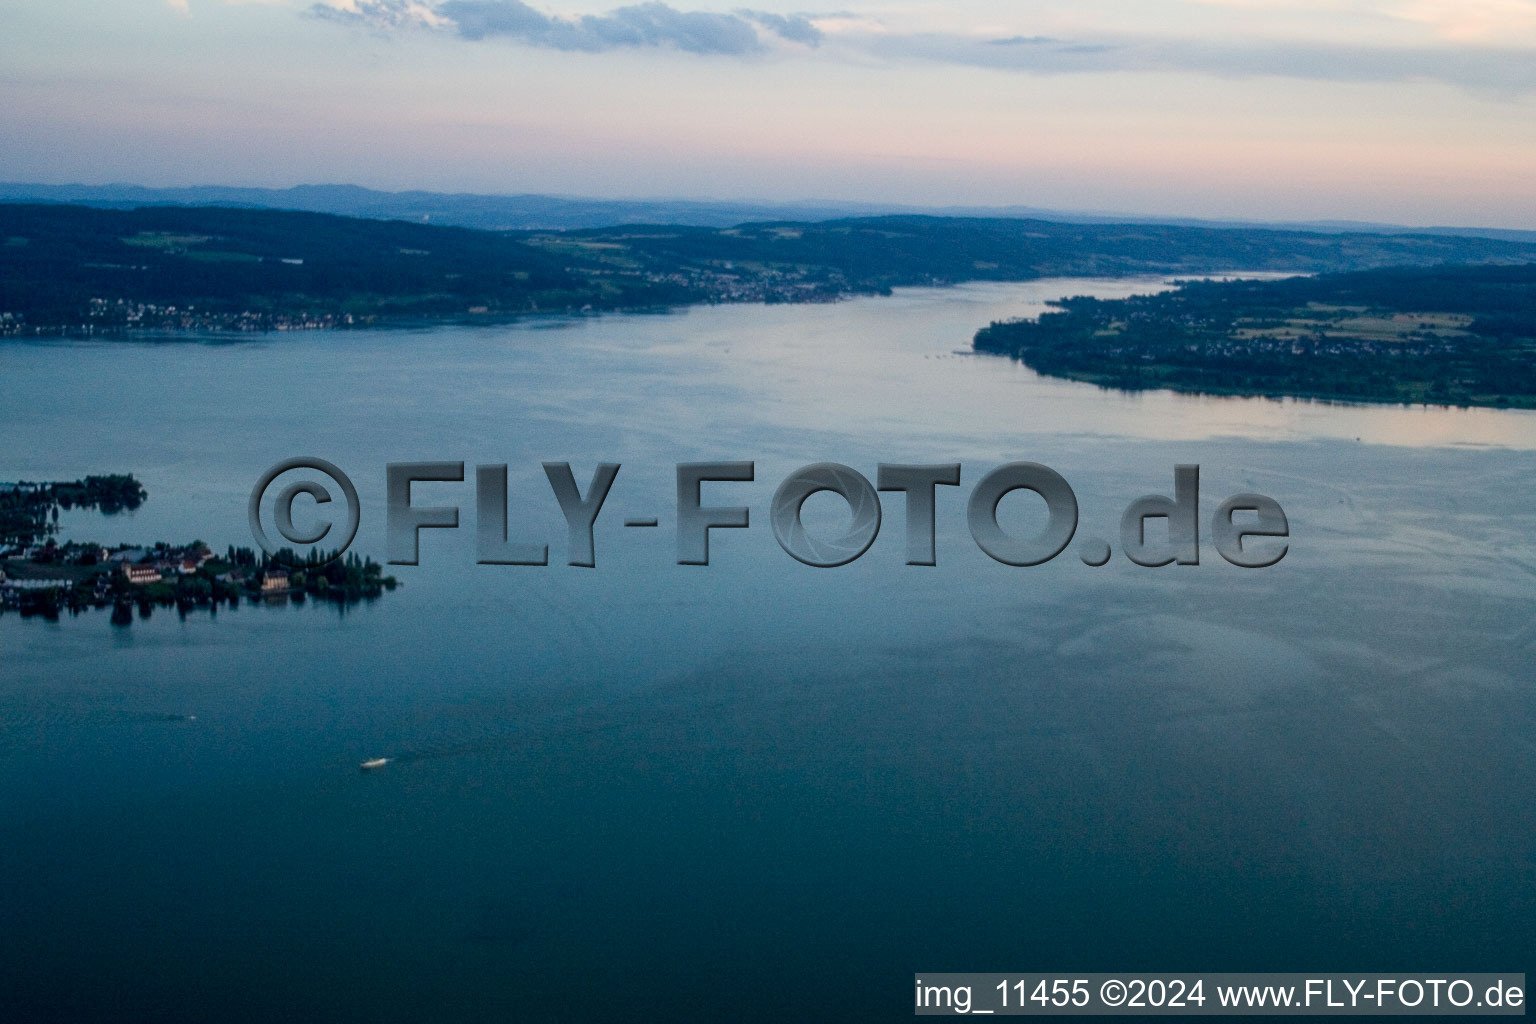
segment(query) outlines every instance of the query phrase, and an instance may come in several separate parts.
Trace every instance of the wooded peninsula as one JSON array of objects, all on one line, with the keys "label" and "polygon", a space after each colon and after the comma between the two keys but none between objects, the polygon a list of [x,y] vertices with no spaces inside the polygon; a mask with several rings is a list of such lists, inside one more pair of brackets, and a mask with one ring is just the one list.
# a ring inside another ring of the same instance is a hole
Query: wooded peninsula
[{"label": "wooded peninsula", "polygon": [[1160,388],[1199,393],[1306,397],[1357,401],[1536,408],[1536,264],[1404,267],[1267,281],[1190,282],[1171,292],[1116,300],[1065,298],[1037,320],[994,323],[974,336],[975,350],[1013,356],[1040,373],[1129,390]]}]

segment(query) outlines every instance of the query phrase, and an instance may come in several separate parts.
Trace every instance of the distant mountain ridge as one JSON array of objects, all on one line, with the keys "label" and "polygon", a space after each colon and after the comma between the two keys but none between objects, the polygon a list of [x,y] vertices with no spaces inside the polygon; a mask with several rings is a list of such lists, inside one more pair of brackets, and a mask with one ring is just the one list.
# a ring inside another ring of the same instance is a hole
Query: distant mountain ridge
[{"label": "distant mountain ridge", "polygon": [[833,201],[773,202],[664,199],[619,200],[534,194],[501,195],[415,191],[387,192],[351,185],[302,185],[284,189],[211,186],[156,188],[128,184],[60,185],[0,182],[0,202],[58,203],[122,209],[144,206],[210,206],[290,210],[493,230],[574,230],[637,224],[666,224],[717,228],[764,221],[815,222],[846,218],[907,214],[954,217],[1045,219],[1059,223],[1164,225],[1190,227],[1296,230],[1330,233],[1416,234],[1490,238],[1518,242],[1536,242],[1536,231],[1472,227],[1419,227],[1348,221],[1276,222],[1166,217],[1063,211],[1017,205],[1001,207],[967,206],[929,207],[887,203]]},{"label": "distant mountain ridge", "polygon": [[572,230],[638,224],[675,224],[700,227],[729,227],[749,221],[812,221],[895,212],[898,208],[888,205],[853,203],[767,203],[683,200],[615,200],[533,194],[497,195],[419,191],[384,192],[351,185],[302,185],[284,189],[201,186],[178,188],[151,188],[134,185],[45,185],[0,182],[0,202],[44,202],[123,209],[144,206],[214,206],[292,210],[490,230]]}]

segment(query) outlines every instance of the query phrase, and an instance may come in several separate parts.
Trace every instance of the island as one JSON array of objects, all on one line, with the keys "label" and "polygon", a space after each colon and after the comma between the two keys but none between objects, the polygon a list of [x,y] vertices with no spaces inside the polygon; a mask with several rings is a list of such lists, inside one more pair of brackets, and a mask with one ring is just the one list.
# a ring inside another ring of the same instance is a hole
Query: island
[{"label": "island", "polygon": [[1219,395],[1251,395],[1373,402],[1536,408],[1536,262],[1513,265],[1456,265],[1390,268],[1263,281],[1191,281],[1170,292],[1115,300],[1065,298],[1037,319],[994,323],[975,334],[974,350],[1014,357],[1040,373],[1126,390],[1163,389]]},{"label": "island", "polygon": [[22,615],[56,619],[65,611],[75,615],[89,609],[111,607],[113,624],[130,625],[135,615],[149,619],[155,607],[174,607],[183,615],[198,607],[216,613],[220,606],[237,607],[243,598],[253,603],[315,600],[328,601],[343,607],[361,601],[371,601],[400,583],[369,557],[317,553],[304,557],[286,548],[275,556],[230,545],[221,556],[203,542],[108,547],[92,542],[58,540],[59,508],[90,507],[109,515],[138,507],[149,495],[133,475],[109,475],[68,482],[0,482],[0,612],[11,608]]}]

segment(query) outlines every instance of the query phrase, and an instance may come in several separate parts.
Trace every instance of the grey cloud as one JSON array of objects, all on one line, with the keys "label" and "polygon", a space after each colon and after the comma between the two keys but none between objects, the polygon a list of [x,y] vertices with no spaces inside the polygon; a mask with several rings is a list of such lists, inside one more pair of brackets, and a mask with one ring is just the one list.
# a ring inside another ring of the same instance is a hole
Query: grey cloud
[{"label": "grey cloud", "polygon": [[451,0],[436,7],[434,12],[453,23],[460,35],[473,41],[491,36],[508,36],[559,49],[593,52],[626,47],[670,46],[693,53],[739,55],[761,52],[764,47],[751,23],[737,15],[680,11],[660,2],[621,7],[601,15],[587,15],[572,19],[543,14],[519,0]]},{"label": "grey cloud", "polygon": [[989,45],[1000,46],[1035,45],[1042,45],[1057,42],[1053,38],[1044,36],[1030,36],[1017,35],[1009,37],[986,40]]},{"label": "grey cloud", "polygon": [[700,54],[748,56],[765,52],[767,34],[803,45],[897,61],[917,60],[1042,75],[1121,72],[1198,74],[1232,78],[1263,76],[1338,82],[1389,82],[1434,81],[1508,97],[1536,93],[1536,54],[1529,50],[1459,47],[1415,48],[1355,47],[1294,42],[1212,42],[1145,36],[1103,34],[1069,39],[1024,35],[988,39],[954,33],[842,32],[826,37],[810,20],[818,15],[781,15],[744,8],[733,13],[681,11],[659,1],[619,7],[602,14],[567,17],[547,14],[519,0],[448,0],[434,4],[414,0],[355,0],[349,11],[317,3],[312,12],[322,17],[386,29],[419,26],[452,32],[469,41],[499,37],[562,50],[595,52],[626,48],[670,48]]},{"label": "grey cloud", "polygon": [[659,1],[619,7],[602,14],[565,17],[545,13],[519,0],[450,0],[430,6],[403,0],[357,0],[349,10],[316,3],[310,10],[318,17],[388,29],[412,26],[444,28],[471,42],[500,36],[559,50],[597,52],[625,48],[668,47],[698,54],[747,56],[767,50],[758,32],[758,26],[785,39],[813,46],[820,42],[821,34],[807,18],[743,10],[735,14],[700,11],[681,11]]},{"label": "grey cloud", "polygon": [[508,2],[465,2],[445,4],[434,12],[453,23],[459,35],[470,40],[480,40],[489,36],[504,35],[516,36],[564,49],[581,49],[575,43],[580,34],[573,23],[547,16],[522,3],[512,0]]},{"label": "grey cloud", "polygon": [[378,28],[394,28],[423,24],[422,19],[405,0],[356,0],[355,9],[343,9],[323,3],[315,3],[310,9],[310,15],[321,19]]},{"label": "grey cloud", "polygon": [[822,33],[805,15],[780,15],[768,12],[741,10],[738,14],[772,31],[784,39],[814,47],[821,43]]},{"label": "grey cloud", "polygon": [[1456,47],[1407,49],[1355,47],[1299,43],[1206,43],[1184,40],[1128,36],[1059,40],[1025,36],[1006,40],[982,40],[955,34],[929,33],[921,34],[871,34],[843,40],[846,45],[888,59],[918,60],[1036,74],[1131,72],[1191,73],[1233,78],[1264,76],[1340,82],[1386,82],[1433,81],[1508,95],[1536,91],[1536,54],[1526,51]]}]

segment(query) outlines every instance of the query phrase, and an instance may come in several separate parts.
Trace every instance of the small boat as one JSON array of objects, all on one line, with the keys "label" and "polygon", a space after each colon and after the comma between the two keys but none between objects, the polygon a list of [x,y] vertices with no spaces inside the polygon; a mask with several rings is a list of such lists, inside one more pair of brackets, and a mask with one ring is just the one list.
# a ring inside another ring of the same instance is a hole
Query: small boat
[{"label": "small boat", "polygon": [[379,769],[389,763],[391,759],[386,757],[380,757],[363,761],[360,766],[360,770],[369,771]]}]

